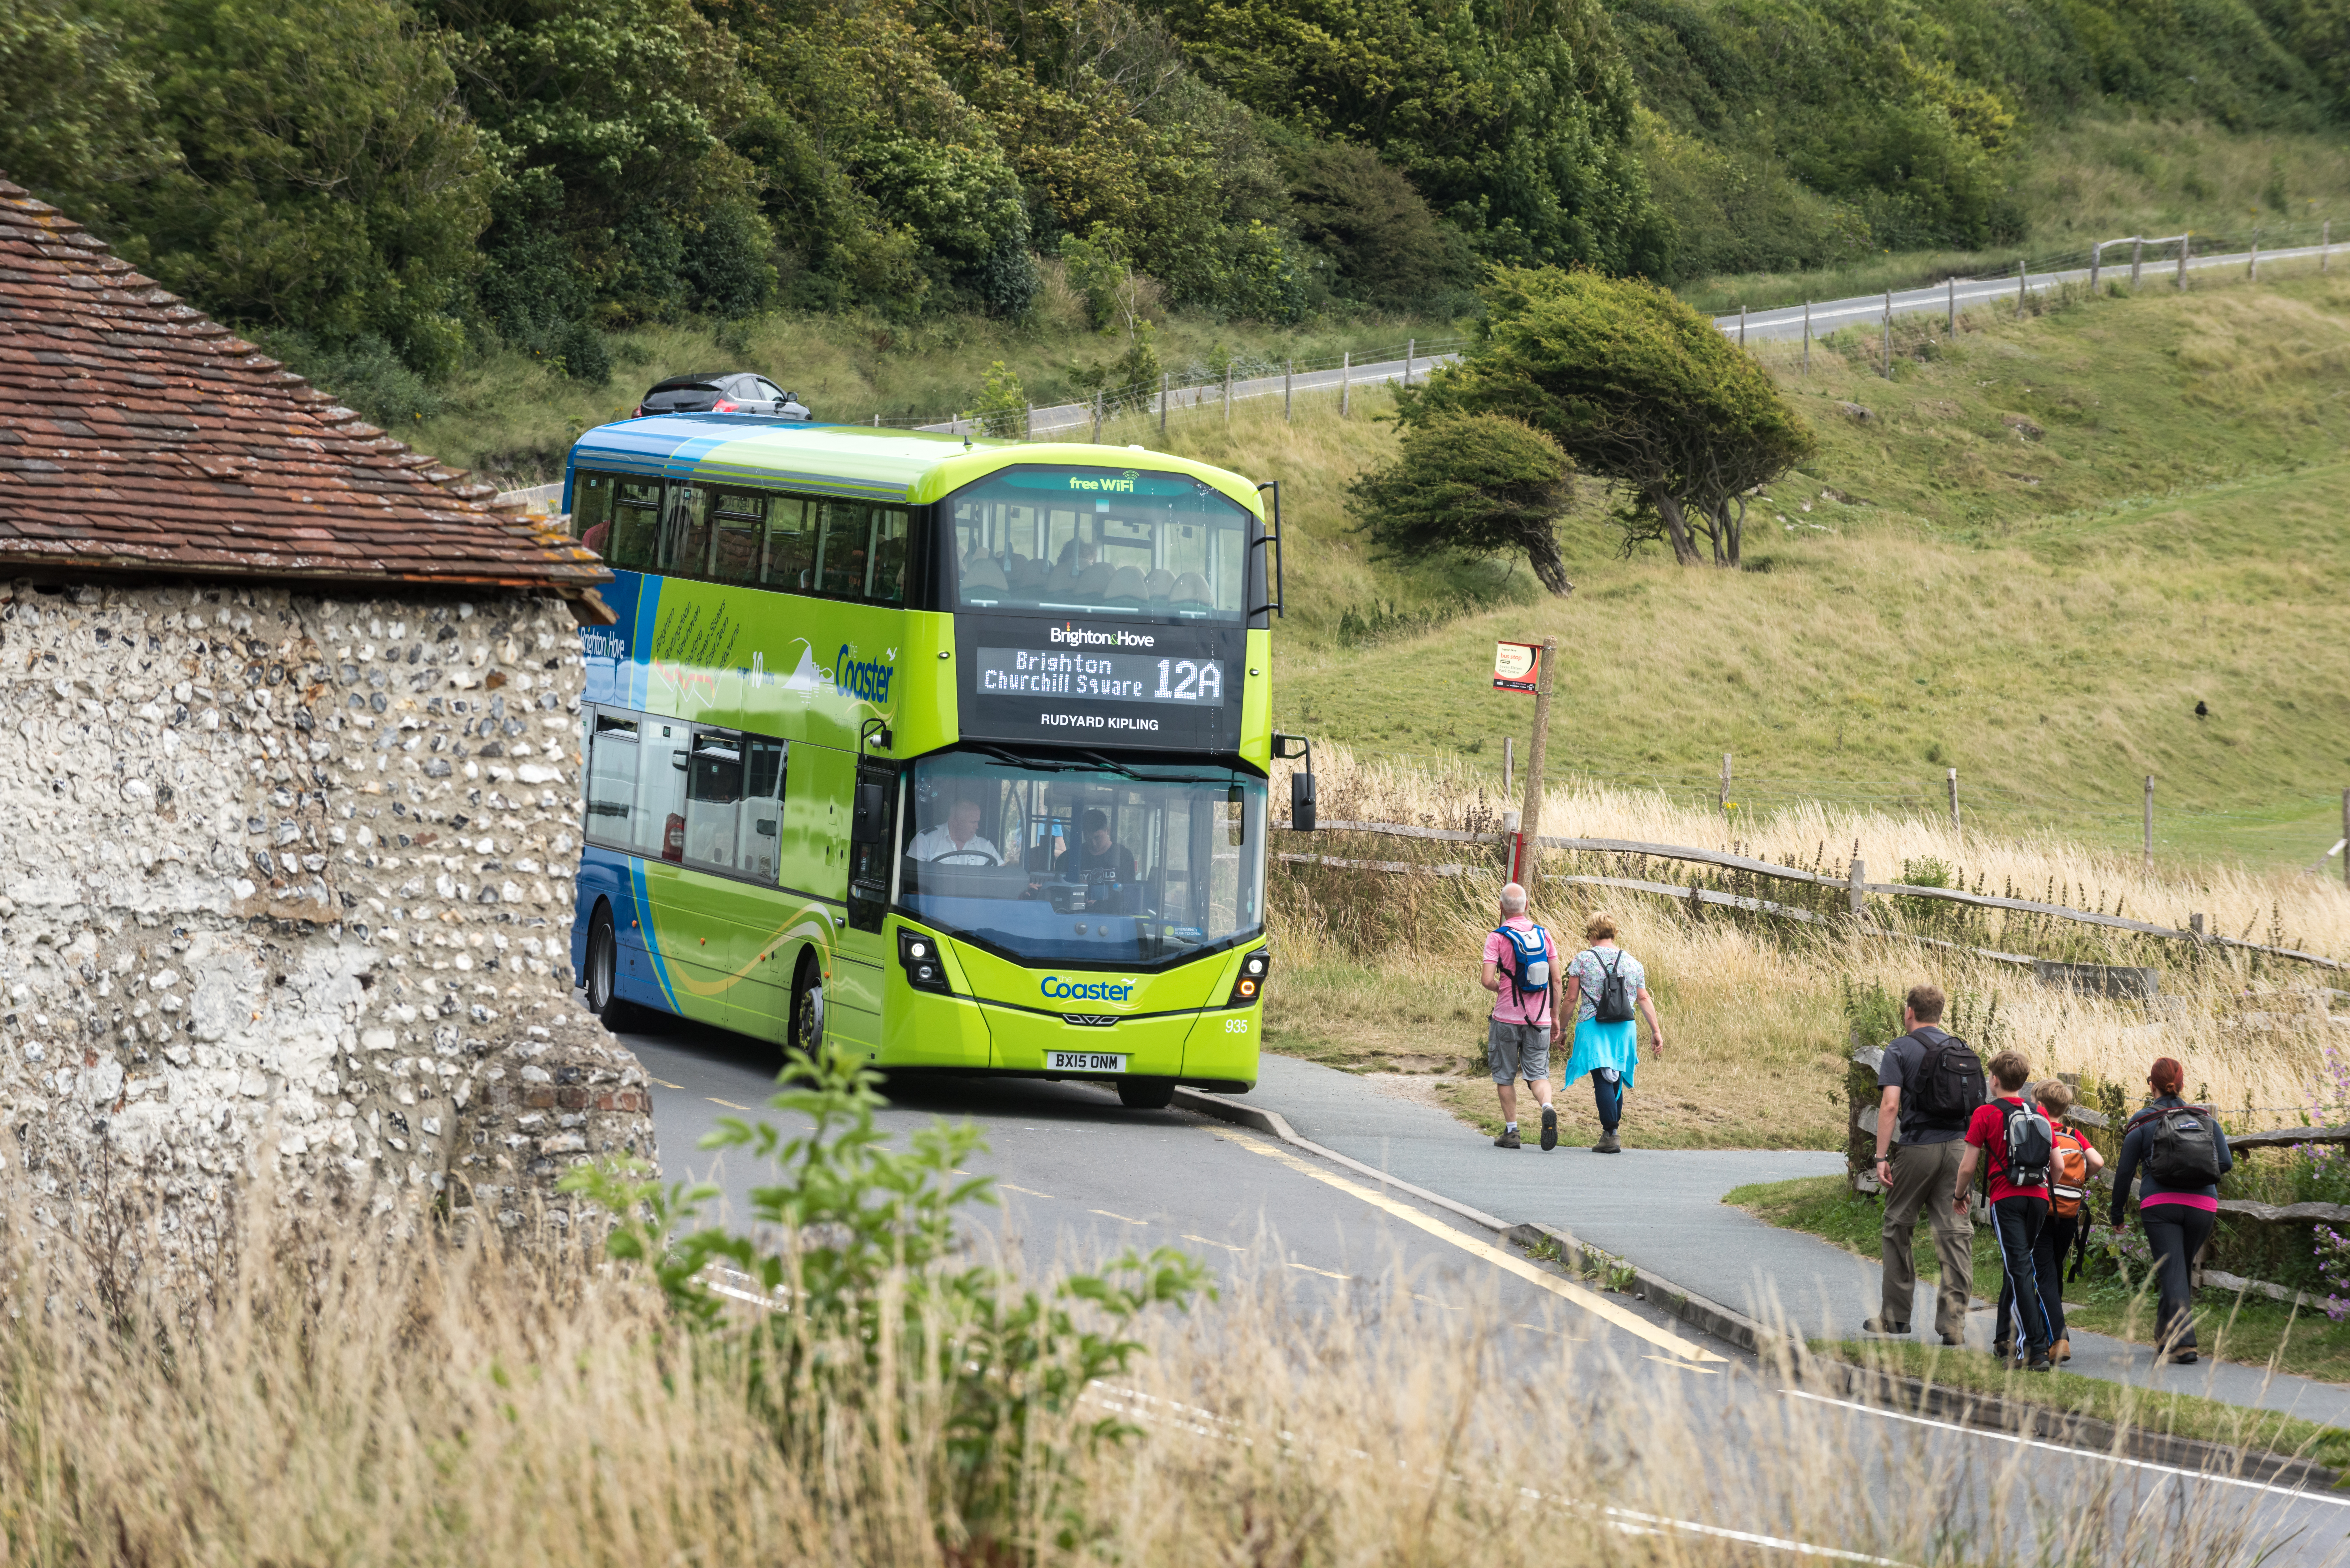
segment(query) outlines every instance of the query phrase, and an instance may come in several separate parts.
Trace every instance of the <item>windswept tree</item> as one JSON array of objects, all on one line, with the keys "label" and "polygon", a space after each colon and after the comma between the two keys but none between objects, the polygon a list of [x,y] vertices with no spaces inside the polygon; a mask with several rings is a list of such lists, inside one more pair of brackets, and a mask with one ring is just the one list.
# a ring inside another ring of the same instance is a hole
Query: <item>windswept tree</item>
[{"label": "windswept tree", "polygon": [[1557,596],[1572,591],[1555,538],[1555,522],[1570,502],[1572,462],[1552,438],[1520,420],[1492,413],[1438,413],[1416,420],[1403,431],[1396,461],[1349,483],[1350,506],[1378,556],[1410,558],[1448,552],[1474,557],[1523,553],[1544,587]]},{"label": "windswept tree", "polygon": [[1484,291],[1489,311],[1477,345],[1459,360],[1436,371],[1424,388],[1402,394],[1402,417],[1409,431],[1434,429],[1464,414],[1499,414],[1544,432],[1585,472],[1613,482],[1626,493],[1627,549],[1645,537],[1665,537],[1681,566],[1700,564],[1699,535],[1708,541],[1715,566],[1739,566],[1746,493],[1783,474],[1815,452],[1815,439],[1761,366],[1671,292],[1642,281],[1552,268],[1497,268]]}]

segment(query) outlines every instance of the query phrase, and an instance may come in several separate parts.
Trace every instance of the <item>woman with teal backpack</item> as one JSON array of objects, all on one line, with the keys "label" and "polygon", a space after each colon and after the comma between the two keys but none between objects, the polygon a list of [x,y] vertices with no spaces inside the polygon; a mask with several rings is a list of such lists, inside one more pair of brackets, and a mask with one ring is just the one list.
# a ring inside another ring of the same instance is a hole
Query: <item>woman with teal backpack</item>
[{"label": "woman with teal backpack", "polygon": [[1576,1021],[1572,1054],[1563,1075],[1567,1084],[1586,1074],[1592,1077],[1595,1101],[1603,1133],[1593,1152],[1611,1155],[1623,1150],[1618,1136],[1624,1096],[1631,1085],[1638,1063],[1637,1019],[1644,1016],[1649,1028],[1653,1056],[1662,1059],[1661,1030],[1641,963],[1616,945],[1617,929],[1609,916],[1596,913],[1585,924],[1586,947],[1567,967],[1563,1012],[1571,1009]]}]

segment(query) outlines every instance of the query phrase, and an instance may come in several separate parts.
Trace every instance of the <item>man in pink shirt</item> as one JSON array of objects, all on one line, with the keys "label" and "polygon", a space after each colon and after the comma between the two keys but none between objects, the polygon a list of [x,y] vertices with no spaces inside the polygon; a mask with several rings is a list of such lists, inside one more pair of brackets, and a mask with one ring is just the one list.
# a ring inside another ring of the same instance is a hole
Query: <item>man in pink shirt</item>
[{"label": "man in pink shirt", "polygon": [[1560,961],[1554,940],[1528,916],[1525,888],[1513,881],[1500,891],[1501,926],[1524,935],[1517,941],[1500,929],[1488,934],[1483,951],[1482,985],[1496,995],[1489,1024],[1488,1056],[1505,1126],[1494,1145],[1510,1150],[1522,1147],[1516,1118],[1516,1081],[1523,1075],[1541,1109],[1541,1147],[1547,1152],[1557,1145],[1557,1125],[1550,1079],[1549,1051]]}]

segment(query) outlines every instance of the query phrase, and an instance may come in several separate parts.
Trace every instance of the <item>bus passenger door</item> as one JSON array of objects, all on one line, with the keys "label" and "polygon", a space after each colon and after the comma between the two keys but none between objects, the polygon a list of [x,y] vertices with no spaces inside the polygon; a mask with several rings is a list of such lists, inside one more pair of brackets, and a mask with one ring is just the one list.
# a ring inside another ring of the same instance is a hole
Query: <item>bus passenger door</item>
[{"label": "bus passenger door", "polygon": [[847,877],[847,920],[839,936],[839,955],[827,1002],[843,1011],[858,1041],[879,1049],[884,980],[882,930],[889,898],[889,875],[894,864],[899,788],[898,771],[894,764],[859,758],[851,797]]}]

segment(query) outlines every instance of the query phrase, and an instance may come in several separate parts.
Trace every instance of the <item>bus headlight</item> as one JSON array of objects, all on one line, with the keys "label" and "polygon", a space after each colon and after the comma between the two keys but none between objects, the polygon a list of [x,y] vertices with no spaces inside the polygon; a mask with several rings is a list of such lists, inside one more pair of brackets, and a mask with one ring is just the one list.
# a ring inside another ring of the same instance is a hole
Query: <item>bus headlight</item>
[{"label": "bus headlight", "polygon": [[909,983],[914,988],[943,994],[952,992],[944,970],[939,940],[926,932],[900,928],[898,934],[898,949],[900,964]]},{"label": "bus headlight", "polygon": [[1270,950],[1259,949],[1251,952],[1243,960],[1240,972],[1227,1003],[1228,1007],[1243,1007],[1255,1004],[1260,1001],[1270,965]]}]

